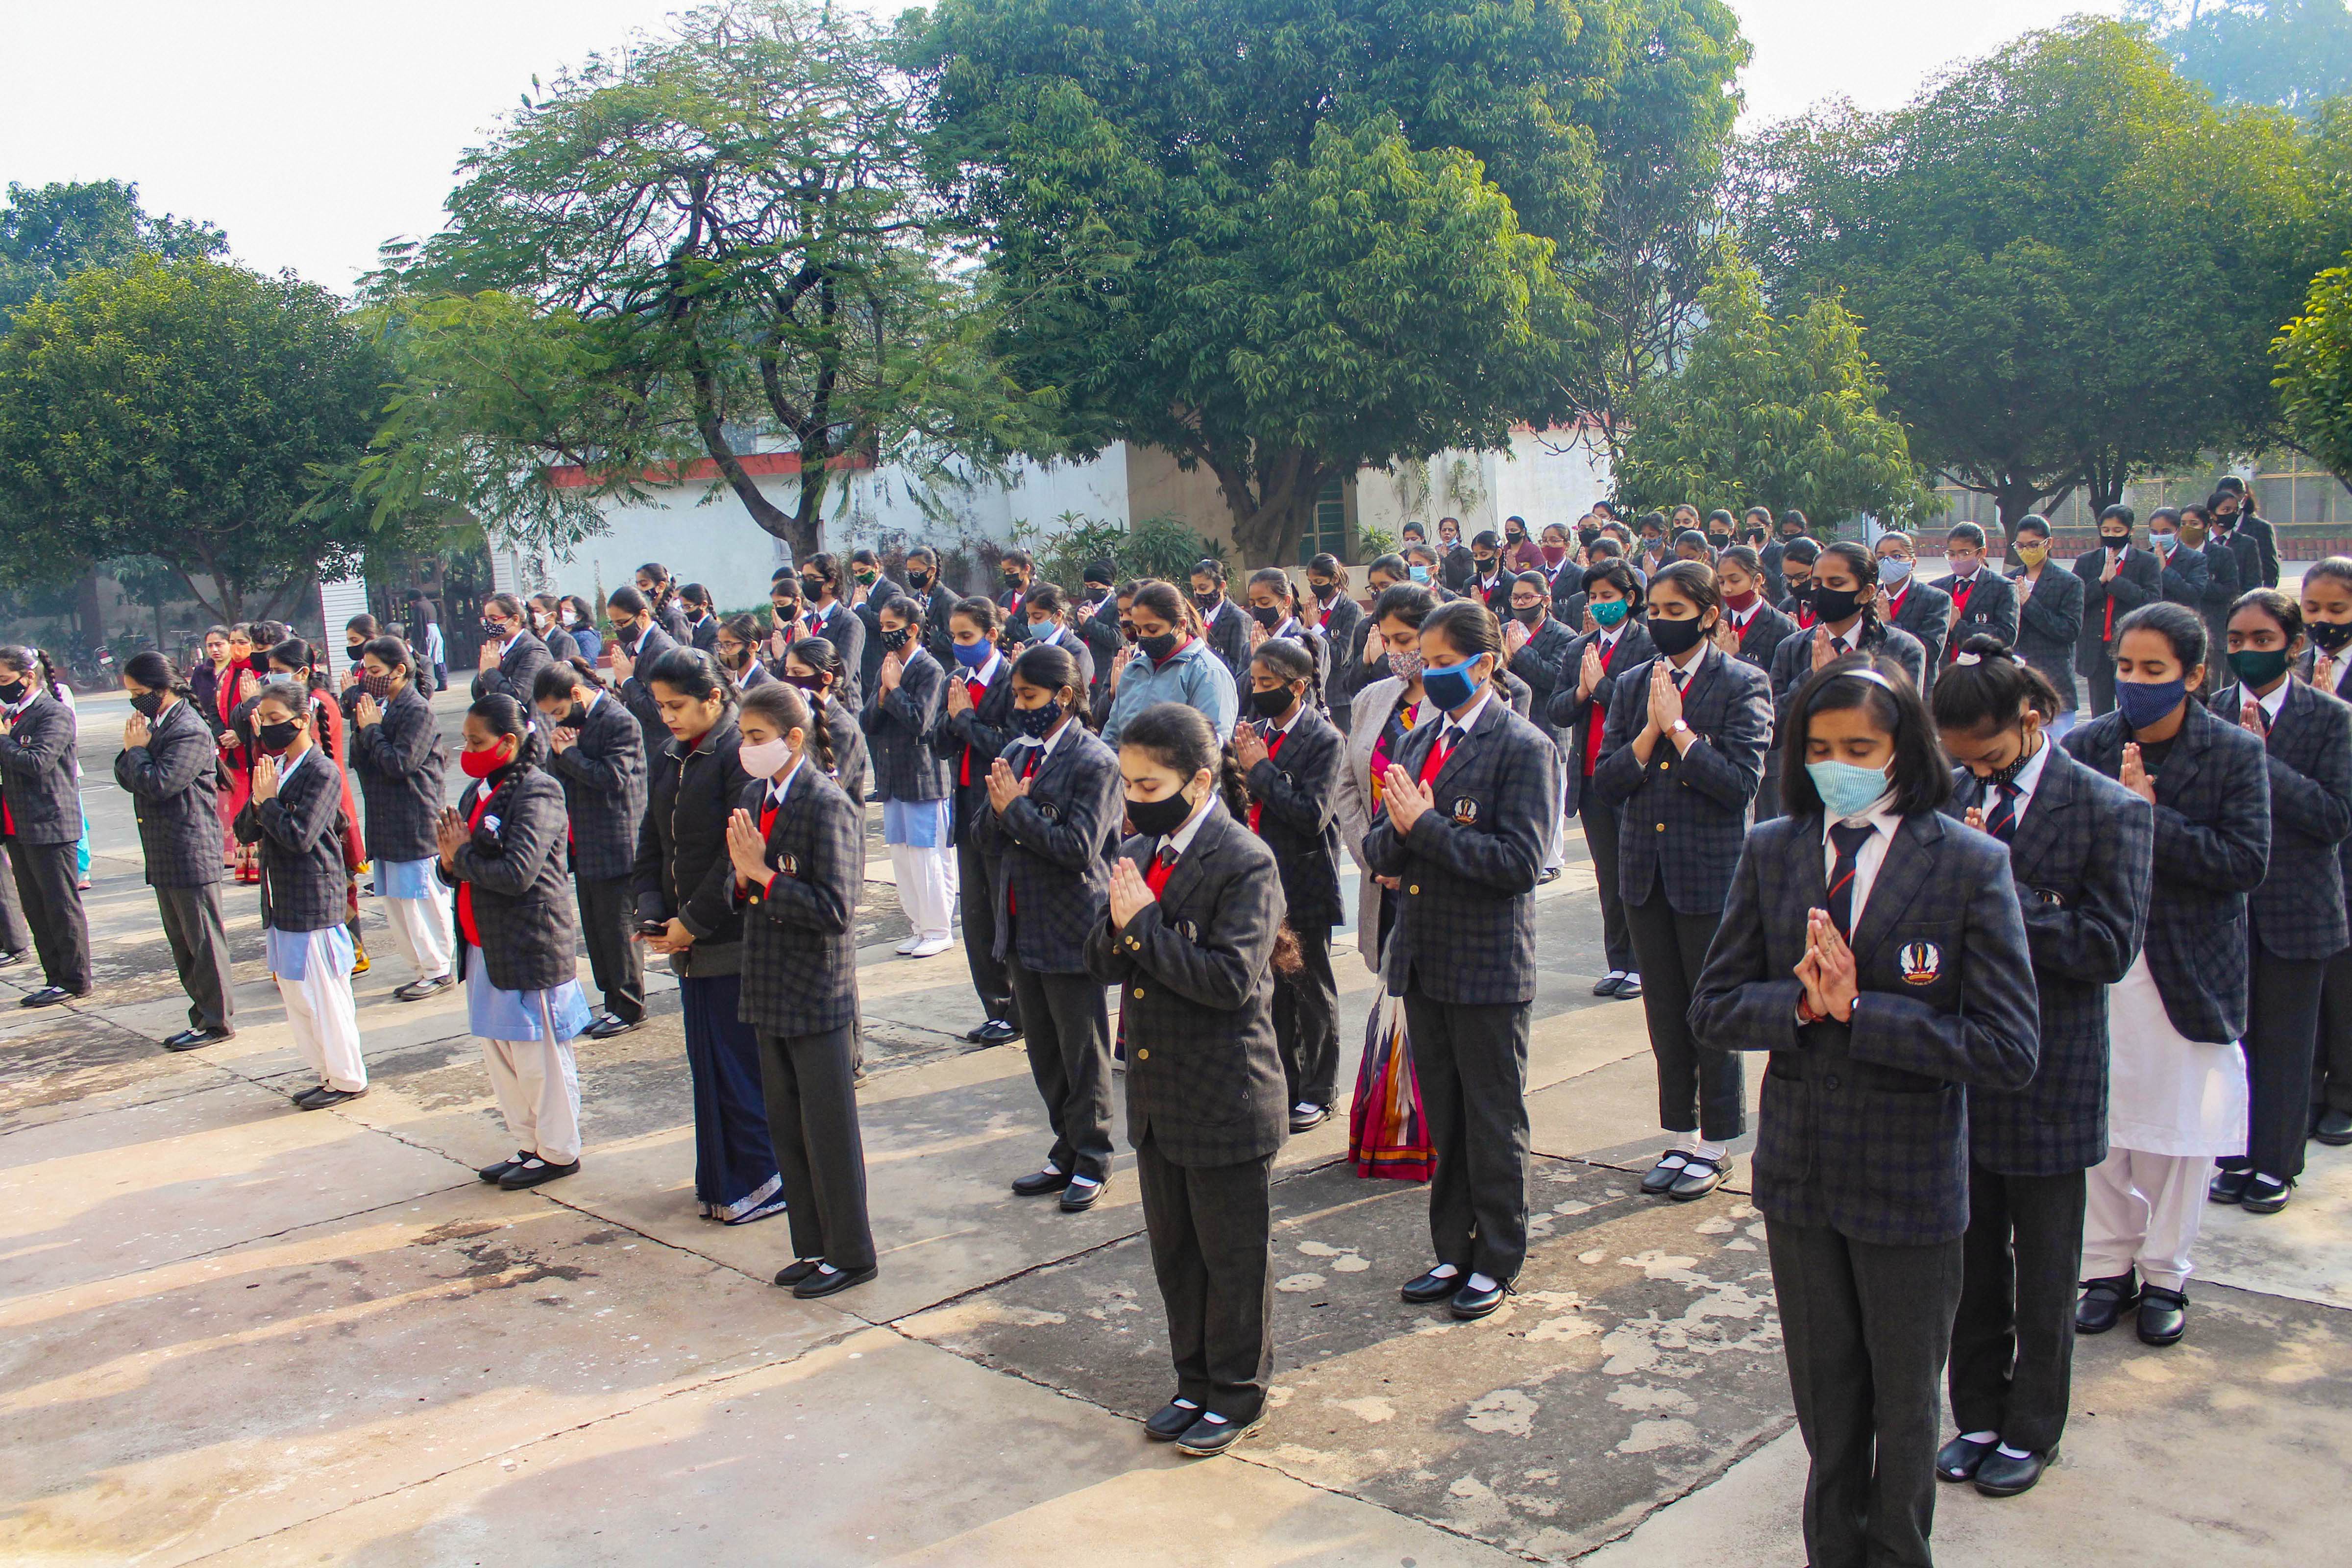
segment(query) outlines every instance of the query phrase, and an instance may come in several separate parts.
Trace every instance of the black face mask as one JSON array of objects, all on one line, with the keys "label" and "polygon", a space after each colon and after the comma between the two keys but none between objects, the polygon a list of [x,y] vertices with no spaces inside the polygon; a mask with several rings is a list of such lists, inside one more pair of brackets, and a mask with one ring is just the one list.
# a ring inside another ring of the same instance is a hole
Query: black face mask
[{"label": "black face mask", "polygon": [[1512,611],[1514,617],[1531,629],[1540,626],[1546,618],[1547,611],[1542,605],[1521,607],[1515,606]]},{"label": "black face mask", "polygon": [[1527,538],[1523,530],[1516,529],[1510,529],[1506,531],[1506,539],[1512,543],[1523,543]]},{"label": "black face mask", "polygon": [[611,636],[615,642],[625,643],[632,641],[636,634],[634,623],[610,622]]},{"label": "black face mask", "polygon": [[2104,546],[2112,551],[2122,551],[2127,547],[2129,540],[2128,534],[2110,534],[2103,532],[2100,537]]},{"label": "black face mask", "polygon": [[1156,665],[1165,661],[1175,650],[1178,639],[1175,634],[1164,633],[1137,638],[1137,645]]},{"label": "black face mask", "polygon": [[880,637],[886,651],[898,651],[904,648],[911,639],[910,628],[884,628]]},{"label": "black face mask", "polygon": [[293,742],[299,731],[299,725],[291,720],[259,724],[255,733],[263,751],[274,755],[283,753]]},{"label": "black face mask", "polygon": [[932,580],[929,574],[909,571],[908,577],[910,587],[919,592],[928,589]]},{"label": "black face mask", "polygon": [[1727,532],[1708,534],[1709,542],[1717,549],[1727,548],[1732,543],[1732,535]]},{"label": "black face mask", "polygon": [[1125,802],[1127,816],[1140,835],[1154,837],[1165,837],[1182,826],[1192,813],[1193,805],[1180,793],[1160,800],[1146,802],[1128,798]]},{"label": "black face mask", "polygon": [[29,681],[20,680],[0,685],[0,703],[12,705],[23,700],[29,689]]},{"label": "black face mask", "polygon": [[1496,564],[1496,557],[1479,555],[1473,558],[1480,575],[1491,575]]},{"label": "black face mask", "polygon": [[796,601],[772,601],[772,616],[777,625],[782,626],[798,619],[801,614],[801,605]]},{"label": "black face mask", "polygon": [[1255,711],[1262,718],[1277,721],[1290,712],[1297,699],[1287,685],[1270,689],[1251,691],[1251,700]]},{"label": "black face mask", "polygon": [[1319,601],[1328,601],[1337,594],[1339,585],[1334,581],[1318,581],[1310,579],[1310,589]]},{"label": "black face mask", "polygon": [[816,602],[827,585],[819,579],[805,576],[800,579],[803,599],[811,604]]},{"label": "black face mask", "polygon": [[2336,622],[2312,620],[2305,622],[2305,631],[2311,641],[2323,651],[2332,654],[2352,644],[2352,622]]},{"label": "black face mask", "polygon": [[1274,631],[1281,623],[1284,617],[1282,613],[1278,608],[1265,606],[1252,606],[1251,615],[1257,623],[1270,632]]},{"label": "black face mask", "polygon": [[1012,572],[1002,573],[1002,581],[1006,589],[1015,592],[1020,591],[1024,584],[1019,573]]},{"label": "black face mask", "polygon": [[1653,616],[1647,623],[1651,639],[1661,654],[1672,658],[1686,654],[1706,636],[1699,618],[1668,619]]},{"label": "black face mask", "polygon": [[1580,528],[1577,531],[1577,536],[1581,545],[1588,548],[1601,536],[1601,530],[1596,528]]},{"label": "black face mask", "polygon": [[565,715],[556,721],[558,728],[574,731],[583,730],[587,716],[585,704],[575,701]]},{"label": "black face mask", "polygon": [[1088,584],[1084,595],[1084,602],[1089,605],[1098,605],[1110,595],[1111,590],[1107,586]]},{"label": "black face mask", "polygon": [[131,698],[131,707],[142,716],[151,720],[156,718],[162,708],[164,694],[157,691],[148,691]]},{"label": "black face mask", "polygon": [[1815,585],[1809,588],[1810,601],[1817,620],[1832,624],[1843,622],[1856,614],[1861,603],[1859,592],[1854,590],[1833,590]]},{"label": "black face mask", "polygon": [[497,641],[504,641],[509,634],[503,623],[485,617],[480,623],[481,630],[486,637]]},{"label": "black face mask", "polygon": [[1222,600],[1222,593],[1212,592],[1207,594],[1195,593],[1192,596],[1196,608],[1205,613],[1214,608]]},{"label": "black face mask", "polygon": [[1014,709],[1011,716],[1012,726],[1019,734],[1041,740],[1061,721],[1066,710],[1057,700],[1034,709]]}]

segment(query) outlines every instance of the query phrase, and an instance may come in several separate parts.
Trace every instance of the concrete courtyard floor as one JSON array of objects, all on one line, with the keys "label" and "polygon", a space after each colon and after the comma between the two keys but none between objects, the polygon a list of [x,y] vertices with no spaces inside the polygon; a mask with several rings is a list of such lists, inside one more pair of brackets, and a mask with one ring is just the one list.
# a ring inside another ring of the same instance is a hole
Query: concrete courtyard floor
[{"label": "concrete courtyard floor", "polygon": [[[1126,1164],[1097,1210],[1074,1217],[1005,1193],[1046,1142],[1022,1049],[963,1044],[978,1016],[960,952],[914,963],[890,954],[906,928],[887,883],[873,883],[861,931],[869,1075],[862,1097],[881,1278],[827,1303],[799,1303],[767,1282],[790,1254],[782,1223],[724,1228],[694,1215],[690,1092],[674,989],[659,980],[647,1027],[580,1051],[587,1147],[581,1174],[526,1194],[482,1187],[471,1169],[509,1151],[459,1001],[392,1002],[408,973],[371,910],[374,970],[356,982],[374,1090],[338,1110],[297,1114],[281,1096],[304,1079],[261,955],[253,891],[227,889],[240,986],[236,1040],[179,1057],[155,1045],[185,1019],[111,764],[122,705],[100,697],[84,704],[98,991],[84,1004],[0,1020],[0,1563],[581,1564],[685,1561],[966,1564],[1068,1557],[1125,1564],[1796,1563],[1803,1454],[1792,1426],[1759,1220],[1739,1182],[1687,1206],[1641,1199],[1633,1187],[1658,1144],[1641,1009],[1591,999],[1600,921],[1582,859],[1541,898],[1545,974],[1531,1058],[1536,1245],[1516,1300],[1477,1325],[1401,1303],[1393,1287],[1426,1265],[1423,1193],[1351,1174],[1341,1122],[1294,1140],[1278,1161],[1276,1408],[1230,1458],[1192,1462],[1143,1440],[1138,1424],[1169,1392],[1162,1324]],[[2210,1211],[2187,1342],[2159,1352],[2121,1332],[2082,1342],[2064,1458],[2034,1493],[2005,1502],[1944,1489],[1935,1540],[1947,1564],[2272,1564],[2340,1561],[2352,1521],[2352,1151],[2316,1150],[2309,1180],[2280,1216]],[[1351,948],[1340,959],[1348,1015],[1361,1021],[1371,987]],[[0,973],[8,997],[39,984],[26,965]]]}]

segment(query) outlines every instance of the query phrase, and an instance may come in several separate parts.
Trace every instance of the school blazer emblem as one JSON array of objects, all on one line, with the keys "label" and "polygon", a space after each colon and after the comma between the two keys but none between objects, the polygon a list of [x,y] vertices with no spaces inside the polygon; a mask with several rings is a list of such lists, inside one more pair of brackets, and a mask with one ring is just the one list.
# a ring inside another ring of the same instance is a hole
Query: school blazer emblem
[{"label": "school blazer emblem", "polygon": [[1898,971],[1908,984],[1922,985],[1933,984],[1941,974],[1942,955],[1938,945],[1927,942],[1913,942],[1905,945],[1897,954]]},{"label": "school blazer emblem", "polygon": [[1456,799],[1452,809],[1452,816],[1456,825],[1466,827],[1475,826],[1478,818],[1480,809],[1478,801],[1466,795]]}]

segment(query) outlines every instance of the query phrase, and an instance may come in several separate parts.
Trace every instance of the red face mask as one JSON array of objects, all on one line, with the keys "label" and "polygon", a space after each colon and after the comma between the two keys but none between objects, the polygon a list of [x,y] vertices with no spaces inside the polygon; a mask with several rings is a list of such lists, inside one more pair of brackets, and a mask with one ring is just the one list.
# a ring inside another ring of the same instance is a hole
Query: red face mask
[{"label": "red face mask", "polygon": [[1750,590],[1742,594],[1725,594],[1724,598],[1725,605],[1734,611],[1743,613],[1756,604],[1759,596],[1756,591]]},{"label": "red face mask", "polygon": [[460,752],[461,770],[469,777],[478,780],[484,779],[513,759],[511,754],[496,748],[488,750],[465,750]]},{"label": "red face mask", "polygon": [[1565,561],[1568,553],[1567,546],[1560,544],[1545,543],[1539,546],[1542,557],[1548,565],[1558,566]]}]

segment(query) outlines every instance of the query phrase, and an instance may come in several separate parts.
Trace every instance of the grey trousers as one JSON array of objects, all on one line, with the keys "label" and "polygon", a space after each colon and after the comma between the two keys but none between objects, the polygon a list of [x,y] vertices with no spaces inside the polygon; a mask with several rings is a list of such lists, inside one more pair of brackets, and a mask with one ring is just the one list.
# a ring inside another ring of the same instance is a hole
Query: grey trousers
[{"label": "grey trousers", "polygon": [[1185,1166],[1168,1160],[1149,1132],[1136,1147],[1138,1178],[1154,1270],[1167,1315],[1177,1394],[1235,1423],[1248,1424],[1264,1409],[1271,1364],[1273,1270],[1269,1179],[1274,1155],[1221,1166]]},{"label": "grey trousers", "polygon": [[989,1020],[1024,1023],[1010,984],[1006,962],[995,957],[996,939],[995,897],[997,859],[960,842],[955,851],[962,923],[962,939],[973,985]]},{"label": "grey trousers", "polygon": [[1638,971],[1638,959],[1633,949],[1620,886],[1619,859],[1620,816],[1617,809],[1601,799],[1591,789],[1589,778],[1578,809],[1596,877],[1598,896],[1602,913],[1605,958],[1609,969],[1630,972]]},{"label": "grey trousers", "polygon": [[637,1023],[645,1016],[642,947],[631,938],[634,904],[630,877],[593,880],[575,873],[574,883],[592,973],[605,1010],[625,1022]]},{"label": "grey trousers", "polygon": [[1048,1159],[1059,1170],[1099,1181],[1108,1176],[1113,1152],[1110,1040],[1104,985],[1088,974],[1036,973],[1009,954],[1005,969],[1024,1029],[1028,1059],[1055,1137]]},{"label": "grey trousers", "polygon": [[1276,971],[1274,1010],[1277,1041],[1285,1069],[1289,1103],[1329,1107],[1334,1101],[1339,1053],[1338,999],[1331,953],[1331,927],[1314,923],[1303,930],[1294,926],[1303,961],[1299,973],[1287,976]]},{"label": "grey trousers", "polygon": [[866,1171],[853,1067],[856,1033],[854,1025],[808,1036],[758,1035],[760,1068],[770,1136],[788,1208],[790,1232],[796,1258],[824,1261],[847,1273],[872,1267],[877,1259],[868,1218]]},{"label": "grey trousers", "polygon": [[31,937],[25,921],[5,843],[0,843],[0,953],[20,952],[31,945]]},{"label": "grey trousers", "polygon": [[2086,1205],[2085,1173],[2030,1176],[2004,1175],[1971,1162],[1970,1223],[1963,1240],[1964,1280],[1953,1330],[1948,1383],[1954,1417],[1959,1432],[1995,1431],[2012,1447],[2044,1454],[2058,1445],[2069,1412],[2074,1310]]},{"label": "grey trousers", "polygon": [[1447,1005],[1409,992],[1403,999],[1411,1047],[1436,1166],[1430,1186],[1430,1226],[1435,1260],[1507,1284],[1517,1277],[1527,1251],[1531,1132],[1525,1094],[1532,1004]]},{"label": "grey trousers", "polygon": [[217,882],[192,886],[154,888],[162,923],[179,979],[191,1000],[188,1016],[191,1027],[212,1032],[226,1032],[235,1014],[230,956],[220,904]]},{"label": "grey trousers", "polygon": [[16,887],[47,984],[78,995],[91,990],[90,952],[87,921],[78,887],[77,847],[73,842],[32,845],[17,840],[9,847]]}]

